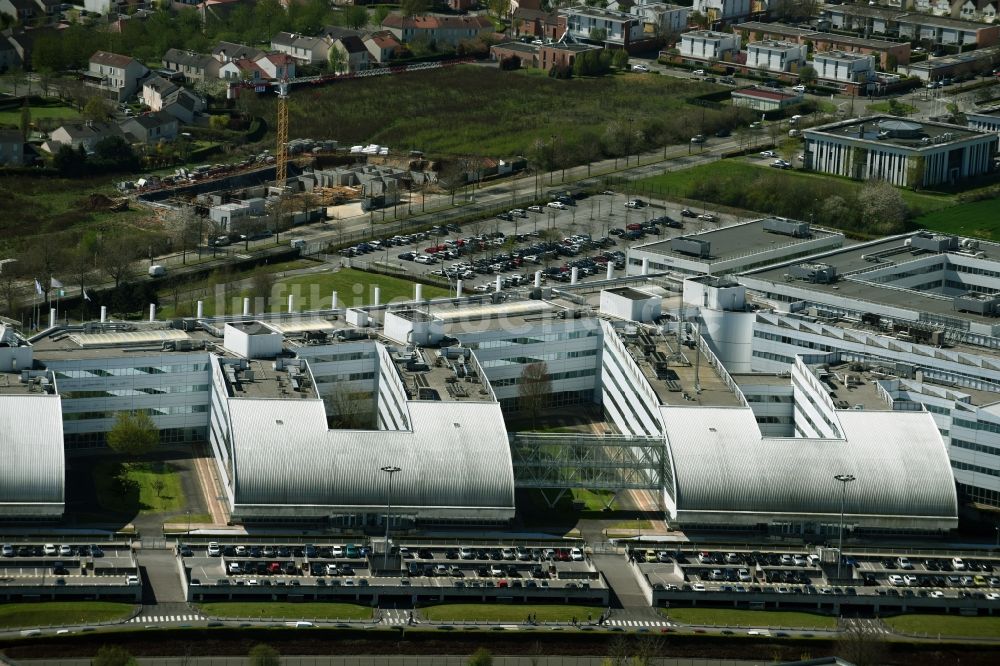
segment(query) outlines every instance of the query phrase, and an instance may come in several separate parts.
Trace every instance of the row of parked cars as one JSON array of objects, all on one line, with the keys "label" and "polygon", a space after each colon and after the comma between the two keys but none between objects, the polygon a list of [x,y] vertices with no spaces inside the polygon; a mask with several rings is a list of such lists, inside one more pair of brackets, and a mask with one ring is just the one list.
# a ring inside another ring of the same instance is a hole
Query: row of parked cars
[{"label": "row of parked cars", "polygon": [[70,557],[76,556],[83,557],[102,557],[105,553],[98,545],[71,545],[67,544],[59,545],[54,544],[34,545],[21,545],[3,544],[0,548],[0,553],[4,557],[49,557],[53,556]]},{"label": "row of parked cars", "polygon": [[[226,556],[228,558],[240,557],[255,558],[278,558],[303,557],[311,559],[364,559],[370,552],[369,547],[354,544],[318,546],[311,544],[297,546],[279,545],[225,545],[215,542],[210,542],[206,548],[208,557]],[[181,546],[180,550],[182,555],[187,557],[193,555],[193,550],[188,546]]]},{"label": "row of parked cars", "polygon": [[[993,573],[994,569],[993,563],[986,560],[964,559],[960,557],[952,558],[929,558],[922,560],[923,567],[928,571],[941,571],[945,572],[956,571],[963,571]],[[887,558],[882,560],[881,565],[888,570],[914,570],[917,564],[904,555],[896,558]]]}]

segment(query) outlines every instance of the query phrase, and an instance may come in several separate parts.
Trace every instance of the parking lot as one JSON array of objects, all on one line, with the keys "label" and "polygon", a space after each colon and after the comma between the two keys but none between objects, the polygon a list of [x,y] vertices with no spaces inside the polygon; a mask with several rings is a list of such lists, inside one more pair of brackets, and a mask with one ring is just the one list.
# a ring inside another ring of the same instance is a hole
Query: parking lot
[{"label": "parking lot", "polygon": [[141,581],[137,561],[127,544],[71,544],[63,543],[9,544],[0,545],[0,600],[11,601],[28,598],[58,598],[87,596],[96,598],[137,600],[141,595]]},{"label": "parking lot", "polygon": [[502,212],[498,216],[459,226],[454,224],[442,225],[425,232],[398,235],[345,248],[340,254],[353,260],[376,263],[392,270],[431,277],[453,285],[462,279],[464,293],[494,291],[498,277],[503,289],[533,284],[535,271],[542,271],[543,284],[569,283],[575,267],[579,281],[605,278],[610,263],[615,276],[623,275],[627,249],[635,244],[718,228],[739,221],[735,217],[703,209],[690,209],[675,204],[655,201],[609,192],[579,198],[554,196],[549,204]]},{"label": "parking lot", "polygon": [[460,599],[506,599],[608,603],[608,585],[580,548],[461,546],[398,546],[388,554],[371,552],[368,546],[353,544],[312,544],[274,545],[224,544],[212,542],[195,546],[180,545],[178,552],[190,600],[241,598],[339,598],[377,604],[386,597],[404,601]]},{"label": "parking lot", "polygon": [[1000,610],[1000,580],[992,574],[1000,562],[987,558],[926,558],[858,556],[844,556],[838,579],[836,550],[822,548],[812,552],[787,553],[642,549],[629,553],[635,575],[654,605],[713,600],[725,604],[821,607],[849,603],[880,607],[903,604],[925,606],[964,602],[975,607]]}]

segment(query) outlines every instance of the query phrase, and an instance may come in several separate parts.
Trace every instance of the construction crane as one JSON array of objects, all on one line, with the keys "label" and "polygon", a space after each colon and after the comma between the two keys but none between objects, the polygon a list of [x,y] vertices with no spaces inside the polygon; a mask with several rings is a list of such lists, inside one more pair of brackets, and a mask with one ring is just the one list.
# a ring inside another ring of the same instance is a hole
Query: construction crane
[{"label": "construction crane", "polygon": [[286,77],[278,85],[277,120],[276,132],[277,136],[275,159],[276,159],[276,172],[275,185],[281,189],[285,186],[287,179],[288,133],[288,97],[289,83]]}]

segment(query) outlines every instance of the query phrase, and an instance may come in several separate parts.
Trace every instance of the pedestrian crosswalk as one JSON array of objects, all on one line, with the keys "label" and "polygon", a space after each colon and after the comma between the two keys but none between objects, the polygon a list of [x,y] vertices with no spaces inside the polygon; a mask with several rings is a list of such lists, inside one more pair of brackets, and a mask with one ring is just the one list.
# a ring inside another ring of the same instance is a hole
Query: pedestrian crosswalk
[{"label": "pedestrian crosswalk", "polygon": [[412,611],[401,609],[381,609],[378,616],[380,623],[388,625],[405,625],[410,624],[410,619]]},{"label": "pedestrian crosswalk", "polygon": [[127,621],[129,623],[145,624],[160,623],[186,622],[203,620],[206,619],[196,614],[183,614],[179,615],[170,615],[140,616],[134,617]]},{"label": "pedestrian crosswalk", "polygon": [[636,620],[612,619],[608,619],[605,624],[612,626],[631,627],[668,627],[672,625],[668,622],[662,621]]}]

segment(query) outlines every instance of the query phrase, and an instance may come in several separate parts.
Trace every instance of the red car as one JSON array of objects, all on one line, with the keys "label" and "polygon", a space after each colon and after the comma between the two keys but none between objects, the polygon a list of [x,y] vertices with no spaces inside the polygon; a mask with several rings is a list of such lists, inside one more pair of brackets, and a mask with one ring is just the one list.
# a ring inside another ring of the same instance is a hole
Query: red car
[{"label": "red car", "polygon": [[281,574],[281,564],[277,562],[273,562],[268,564],[267,571],[268,574]]}]

